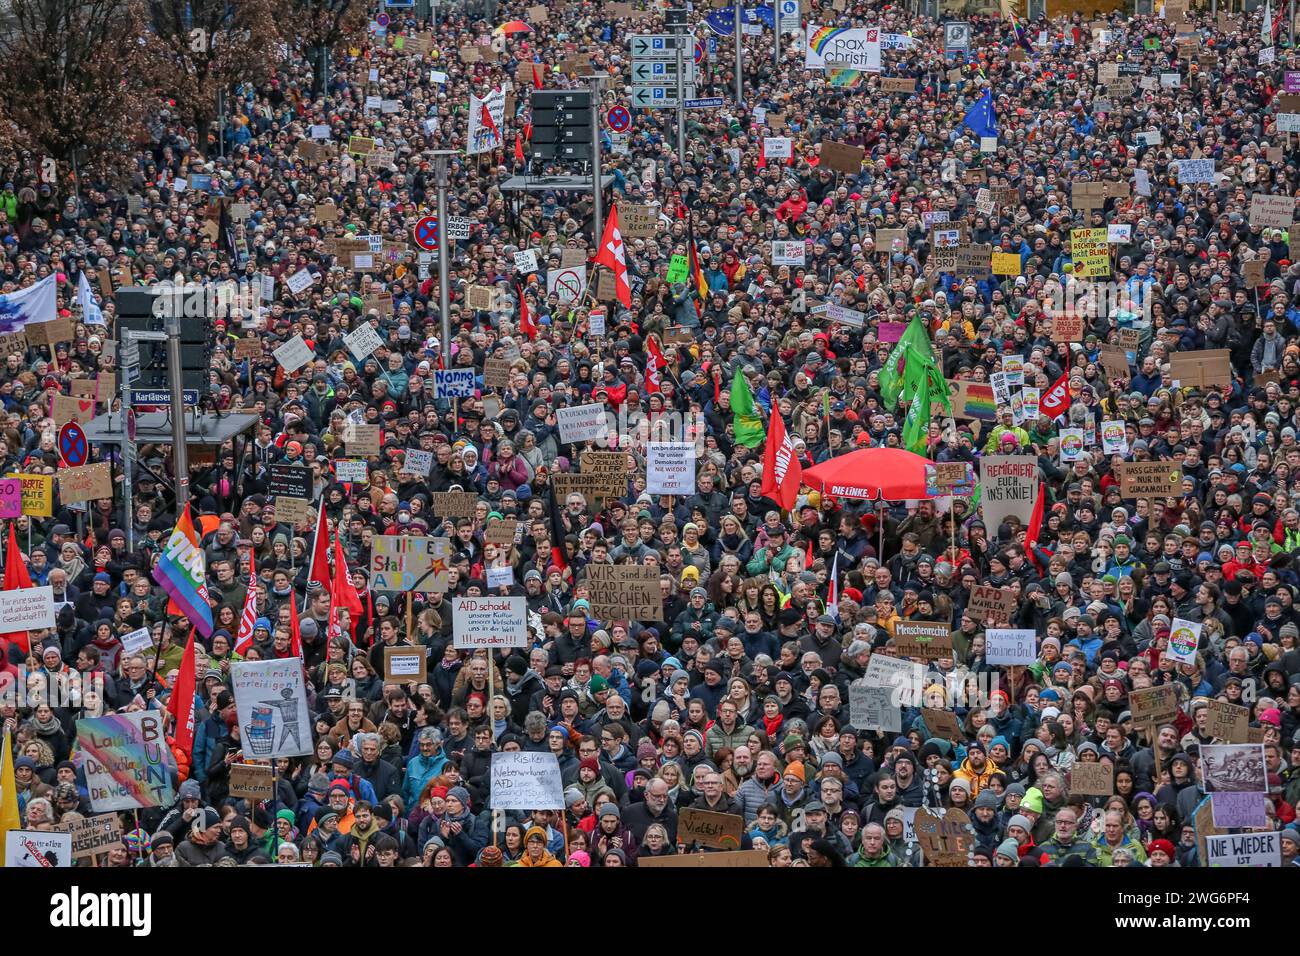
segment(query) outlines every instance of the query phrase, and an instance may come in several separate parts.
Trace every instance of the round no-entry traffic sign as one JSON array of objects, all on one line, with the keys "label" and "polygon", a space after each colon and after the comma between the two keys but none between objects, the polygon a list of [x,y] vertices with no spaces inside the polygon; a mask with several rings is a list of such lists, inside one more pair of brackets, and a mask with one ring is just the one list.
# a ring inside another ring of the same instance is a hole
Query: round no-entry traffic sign
[{"label": "round no-entry traffic sign", "polygon": [[417,221],[414,230],[414,240],[419,247],[427,251],[437,251],[440,237],[439,220],[433,216],[426,216]]},{"label": "round no-entry traffic sign", "polygon": [[696,41],[694,45],[694,61],[696,65],[700,65],[705,58],[707,49],[703,41]]},{"label": "round no-entry traffic sign", "polygon": [[609,109],[606,116],[607,122],[610,128],[617,133],[624,133],[628,131],[632,123],[630,112],[625,106],[617,105]]},{"label": "round no-entry traffic sign", "polygon": [[78,467],[85,464],[88,459],[88,444],[84,430],[77,422],[71,421],[64,424],[60,429],[58,437],[59,454],[67,467]]},{"label": "round no-entry traffic sign", "polygon": [[378,26],[383,27],[389,26],[391,19],[387,13],[381,12],[376,15],[375,21]]}]

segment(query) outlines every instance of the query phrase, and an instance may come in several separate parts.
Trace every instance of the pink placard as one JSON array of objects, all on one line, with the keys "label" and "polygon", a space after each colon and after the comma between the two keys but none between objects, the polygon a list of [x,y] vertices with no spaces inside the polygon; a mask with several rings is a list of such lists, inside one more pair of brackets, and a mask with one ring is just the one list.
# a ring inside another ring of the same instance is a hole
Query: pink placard
[{"label": "pink placard", "polygon": [[883,322],[878,325],[878,341],[884,343],[891,343],[898,342],[906,328],[906,323]]},{"label": "pink placard", "polygon": [[10,519],[20,517],[22,513],[22,490],[21,479],[0,479],[0,519]]},{"label": "pink placard", "polygon": [[1285,71],[1284,76],[1284,88],[1286,92],[1300,92],[1300,71]]}]

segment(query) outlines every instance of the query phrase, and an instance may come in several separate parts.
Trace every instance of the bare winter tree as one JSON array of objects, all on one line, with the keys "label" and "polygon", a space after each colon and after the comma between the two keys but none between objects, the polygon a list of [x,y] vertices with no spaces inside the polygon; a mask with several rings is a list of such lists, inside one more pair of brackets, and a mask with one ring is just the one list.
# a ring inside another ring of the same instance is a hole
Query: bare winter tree
[{"label": "bare winter tree", "polygon": [[147,51],[144,0],[10,0],[8,29],[0,33],[0,113],[10,122],[20,145],[66,164],[79,150],[106,171],[129,161],[128,147],[144,135],[144,124],[154,110],[152,62]]},{"label": "bare winter tree", "polygon": [[366,0],[293,0],[288,9],[288,15],[295,51],[311,61],[313,68],[313,96],[321,95],[327,85],[332,54],[349,38],[364,30],[367,21]]},{"label": "bare winter tree", "polygon": [[259,83],[269,76],[278,60],[282,40],[271,0],[148,0],[150,24],[155,37],[155,52],[168,68],[164,82],[176,101],[180,115],[196,129],[201,146],[213,135],[212,125],[218,118],[219,102],[239,82]]}]

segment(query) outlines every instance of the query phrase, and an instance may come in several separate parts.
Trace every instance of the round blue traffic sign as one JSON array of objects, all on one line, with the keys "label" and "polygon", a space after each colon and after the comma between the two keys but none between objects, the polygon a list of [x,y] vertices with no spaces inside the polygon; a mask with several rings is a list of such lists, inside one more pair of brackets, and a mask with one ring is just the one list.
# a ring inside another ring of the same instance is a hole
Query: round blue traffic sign
[{"label": "round blue traffic sign", "polygon": [[414,229],[414,240],[419,247],[427,251],[437,251],[439,243],[440,231],[437,216],[426,216],[418,220]]},{"label": "round blue traffic sign", "polygon": [[615,132],[620,133],[624,133],[628,131],[632,123],[631,115],[629,111],[625,106],[617,105],[609,109],[606,116],[607,122],[610,128]]},{"label": "round blue traffic sign", "polygon": [[58,436],[58,444],[61,457],[67,467],[78,467],[85,464],[88,459],[89,452],[87,439],[83,429],[76,421],[71,421],[64,424],[60,429]]}]

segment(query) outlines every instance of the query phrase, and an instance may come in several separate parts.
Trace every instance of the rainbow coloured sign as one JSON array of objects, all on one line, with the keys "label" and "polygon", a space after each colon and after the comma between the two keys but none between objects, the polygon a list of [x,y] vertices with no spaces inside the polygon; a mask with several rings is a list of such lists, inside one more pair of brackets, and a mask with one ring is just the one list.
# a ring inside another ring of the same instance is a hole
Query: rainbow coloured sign
[{"label": "rainbow coloured sign", "polygon": [[165,738],[161,713],[137,712],[76,721],[77,739],[76,765],[84,771],[92,807],[96,812],[170,805],[176,800],[172,782],[172,762]]}]

